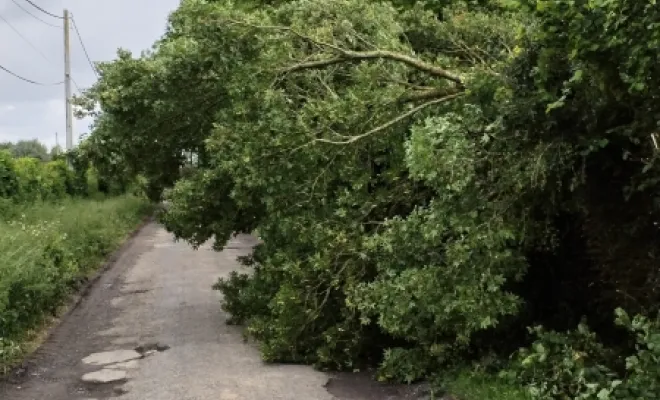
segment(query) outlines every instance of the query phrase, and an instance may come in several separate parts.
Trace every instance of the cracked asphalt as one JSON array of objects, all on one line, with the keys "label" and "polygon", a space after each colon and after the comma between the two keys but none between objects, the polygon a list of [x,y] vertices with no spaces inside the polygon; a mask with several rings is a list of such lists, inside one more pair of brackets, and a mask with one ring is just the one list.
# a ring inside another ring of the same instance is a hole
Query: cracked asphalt
[{"label": "cracked asphalt", "polygon": [[[156,223],[149,223],[126,245],[110,268],[104,273],[78,305],[53,329],[45,343],[27,361],[19,372],[0,380],[0,400],[81,400],[118,398],[124,400],[369,400],[422,399],[427,397],[416,393],[418,388],[381,385],[373,382],[365,375],[330,375],[305,366],[264,364],[255,346],[244,342],[240,328],[226,325],[227,316],[220,308],[220,293],[210,288],[218,279],[241,267],[236,260],[237,256],[246,255],[258,241],[247,235],[236,236],[223,252],[214,252],[209,246],[194,250],[184,243],[174,243],[172,236]],[[107,366],[102,361],[88,362],[103,357],[132,354],[126,351],[137,350],[141,354],[139,359]],[[85,382],[82,377],[98,377],[97,372],[105,368],[106,375],[119,379],[107,383]]]}]

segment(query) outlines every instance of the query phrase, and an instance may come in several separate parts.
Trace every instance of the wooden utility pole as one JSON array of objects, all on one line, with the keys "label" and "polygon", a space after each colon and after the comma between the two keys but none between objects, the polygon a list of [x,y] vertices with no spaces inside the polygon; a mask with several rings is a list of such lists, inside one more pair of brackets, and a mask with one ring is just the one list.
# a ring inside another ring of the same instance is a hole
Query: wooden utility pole
[{"label": "wooden utility pole", "polygon": [[66,150],[69,151],[73,149],[73,121],[72,102],[71,79],[70,41],[69,12],[65,8],[64,13],[64,69],[65,75],[64,79],[66,103]]}]

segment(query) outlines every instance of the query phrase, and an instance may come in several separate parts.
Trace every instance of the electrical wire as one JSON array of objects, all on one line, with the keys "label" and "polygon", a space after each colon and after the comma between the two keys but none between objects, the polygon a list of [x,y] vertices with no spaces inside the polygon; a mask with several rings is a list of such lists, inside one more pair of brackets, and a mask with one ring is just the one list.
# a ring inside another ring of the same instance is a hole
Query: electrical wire
[{"label": "electrical wire", "polygon": [[97,69],[90,57],[78,28],[74,18],[73,14],[71,14],[71,18],[72,24],[82,47],[84,53],[93,71],[97,77],[98,78],[99,78],[99,74]]},{"label": "electrical wire", "polygon": [[75,87],[78,91],[78,92],[82,92],[79,86],[76,81],[73,77],[71,77],[71,81],[72,81]]},{"label": "electrical wire", "polygon": [[24,36],[5,18],[1,15],[0,14],[0,19],[6,23],[11,29],[25,41],[37,52],[47,61],[50,62],[52,61],[42,52],[28,39]]},{"label": "electrical wire", "polygon": [[71,80],[73,83],[78,92],[82,95],[83,94],[83,90],[80,87],[76,81],[72,76],[71,79]]},{"label": "electrical wire", "polygon": [[29,83],[41,86],[55,86],[65,83],[62,81],[55,83],[43,83],[32,80],[21,76],[8,69],[2,65],[0,65],[0,69],[19,79]]},{"label": "electrical wire", "polygon": [[24,0],[28,3],[40,11],[52,17],[60,19],[64,19],[64,17],[63,16],[59,16],[50,12],[49,12],[42,8],[38,5],[33,2],[34,1],[28,0]]},{"label": "electrical wire", "polygon": [[63,27],[59,26],[58,26],[45,21],[25,8],[19,3],[15,0],[11,0],[16,6],[23,10],[23,11],[39,21],[48,26],[60,29]]}]

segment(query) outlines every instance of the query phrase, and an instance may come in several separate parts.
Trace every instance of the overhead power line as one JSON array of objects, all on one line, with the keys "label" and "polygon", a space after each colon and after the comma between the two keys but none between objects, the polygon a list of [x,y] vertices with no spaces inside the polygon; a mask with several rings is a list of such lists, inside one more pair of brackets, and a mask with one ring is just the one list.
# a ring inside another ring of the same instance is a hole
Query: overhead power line
[{"label": "overhead power line", "polygon": [[32,84],[43,86],[55,86],[65,83],[62,81],[55,83],[44,83],[35,81],[24,77],[17,74],[12,71],[1,65],[0,64],[0,69],[19,79]]},{"label": "overhead power line", "polygon": [[48,11],[47,11],[36,4],[31,0],[24,0],[34,7],[40,11],[52,17],[60,19],[64,19],[64,17],[63,16],[59,16]]},{"label": "overhead power line", "polygon": [[28,39],[24,36],[5,18],[1,15],[0,14],[0,19],[6,23],[11,29],[25,41],[37,52],[47,61],[50,62],[50,61],[46,55],[40,50]]},{"label": "overhead power line", "polygon": [[62,27],[50,23],[42,19],[36,15],[31,12],[15,0],[11,0],[15,5],[34,18],[46,25],[56,28],[61,29]]},{"label": "overhead power line", "polygon": [[71,79],[74,85],[78,92],[82,95],[83,93],[83,89],[81,89],[81,88],[73,77],[71,77]]},{"label": "overhead power line", "polygon": [[99,77],[99,74],[97,69],[90,57],[78,28],[73,13],[71,16],[71,20],[73,24],[74,30],[75,31],[81,45],[84,53],[89,63],[89,64],[97,78]]}]

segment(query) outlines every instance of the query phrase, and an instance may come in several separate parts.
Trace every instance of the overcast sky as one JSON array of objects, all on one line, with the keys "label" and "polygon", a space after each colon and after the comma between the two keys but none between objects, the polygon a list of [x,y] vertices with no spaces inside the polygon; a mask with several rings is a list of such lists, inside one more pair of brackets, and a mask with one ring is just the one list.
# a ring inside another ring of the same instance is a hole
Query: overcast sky
[{"label": "overcast sky", "polygon": [[[60,16],[66,7],[73,15],[92,61],[114,59],[118,47],[127,48],[137,54],[151,46],[164,32],[168,14],[178,6],[180,0],[30,0],[47,11]],[[62,21],[43,13],[24,0],[0,0],[0,65],[26,78],[43,83],[55,83],[63,80],[63,34]],[[65,119],[64,86],[39,86],[24,82],[0,70],[0,142],[37,139],[51,147],[55,145],[56,133],[59,133],[59,145],[65,147]],[[95,80],[95,76],[87,60],[73,28],[71,34],[72,77],[81,88],[89,87]],[[74,119],[74,144],[82,133],[88,132],[89,121]],[[49,24],[60,26],[59,28],[46,25],[21,9],[18,5]]]}]

